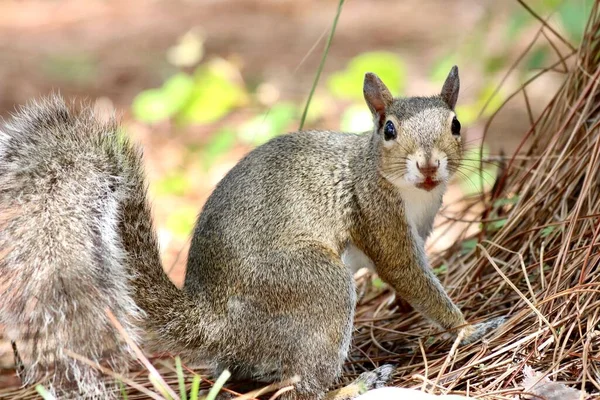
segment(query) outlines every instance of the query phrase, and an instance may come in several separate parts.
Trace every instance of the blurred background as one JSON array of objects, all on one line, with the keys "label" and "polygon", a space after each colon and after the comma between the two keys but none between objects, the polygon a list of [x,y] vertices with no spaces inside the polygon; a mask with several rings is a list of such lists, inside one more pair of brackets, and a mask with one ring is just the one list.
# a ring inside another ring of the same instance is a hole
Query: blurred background
[{"label": "blurred background", "polygon": [[[313,81],[338,4],[338,0],[62,0],[22,1],[0,0],[0,115],[4,116],[29,99],[56,91],[68,98],[89,99],[101,114],[116,109],[128,134],[142,144],[165,268],[178,285],[183,281],[188,239],[198,212],[218,181],[248,151],[273,137],[298,128],[302,111]],[[325,66],[304,127],[362,132],[371,128],[371,118],[361,96],[364,71],[376,72],[396,95],[428,95],[438,93],[451,65],[460,65],[461,93],[457,110],[470,150],[465,167],[447,195],[446,204],[494,184],[496,155],[503,151],[511,155],[536,117],[562,82],[563,62],[581,38],[592,0],[526,0],[526,7],[515,0],[346,0]],[[485,124],[512,92],[545,67],[554,69],[512,99],[491,123],[482,148]],[[447,245],[451,235],[432,240],[433,247]],[[533,14],[548,22],[551,28],[540,33],[541,22]],[[484,169],[479,171],[479,158],[484,157]]]}]

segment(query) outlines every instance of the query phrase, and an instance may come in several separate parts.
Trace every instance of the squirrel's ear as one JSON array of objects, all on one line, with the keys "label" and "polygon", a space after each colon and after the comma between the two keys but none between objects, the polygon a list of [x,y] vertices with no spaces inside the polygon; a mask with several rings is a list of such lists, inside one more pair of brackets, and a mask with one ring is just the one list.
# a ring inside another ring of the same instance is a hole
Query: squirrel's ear
[{"label": "squirrel's ear", "polygon": [[363,91],[364,97],[369,108],[379,123],[378,129],[383,125],[386,116],[385,109],[393,102],[393,97],[388,89],[376,74],[372,73],[365,73]]},{"label": "squirrel's ear", "polygon": [[460,84],[458,68],[455,64],[452,68],[444,84],[442,89],[441,94],[442,99],[446,102],[450,109],[454,110],[458,97]]}]

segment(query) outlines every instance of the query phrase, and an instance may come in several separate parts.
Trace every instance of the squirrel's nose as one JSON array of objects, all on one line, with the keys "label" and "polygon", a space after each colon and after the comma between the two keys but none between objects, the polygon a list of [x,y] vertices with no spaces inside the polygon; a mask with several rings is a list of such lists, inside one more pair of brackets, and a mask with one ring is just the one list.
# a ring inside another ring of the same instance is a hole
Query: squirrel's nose
[{"label": "squirrel's nose", "polygon": [[433,163],[432,162],[428,162],[420,164],[418,161],[416,165],[418,169],[424,176],[429,177],[433,176],[437,173],[439,166],[440,163],[438,159],[438,161]]}]

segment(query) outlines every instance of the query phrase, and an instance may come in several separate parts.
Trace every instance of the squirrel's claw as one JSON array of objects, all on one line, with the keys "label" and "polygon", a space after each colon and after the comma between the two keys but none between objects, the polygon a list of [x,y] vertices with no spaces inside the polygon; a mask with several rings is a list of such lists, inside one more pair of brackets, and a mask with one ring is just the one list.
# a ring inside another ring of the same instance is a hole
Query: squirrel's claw
[{"label": "squirrel's claw", "polygon": [[472,343],[480,339],[490,332],[495,330],[505,323],[506,319],[503,315],[480,323],[475,325],[471,325],[463,329],[463,338],[461,341],[461,345],[464,345]]}]

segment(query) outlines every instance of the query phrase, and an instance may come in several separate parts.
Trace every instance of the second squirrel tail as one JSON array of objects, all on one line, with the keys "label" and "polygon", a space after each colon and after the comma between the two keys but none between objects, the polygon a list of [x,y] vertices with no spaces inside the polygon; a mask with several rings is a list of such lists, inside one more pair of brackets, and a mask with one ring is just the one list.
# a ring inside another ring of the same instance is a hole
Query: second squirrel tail
[{"label": "second squirrel tail", "polygon": [[206,311],[173,285],[163,271],[148,201],[140,151],[124,137],[115,121],[103,122],[97,119],[89,107],[74,113],[58,95],[26,106],[0,127],[0,318],[9,339],[15,342],[26,366],[24,381],[29,384],[47,376],[53,392],[88,398],[113,398],[113,388],[106,385],[97,370],[71,356],[75,354],[96,362],[107,360],[112,368],[126,368],[129,352],[122,337],[108,319],[106,309],[110,310],[133,340],[138,342],[143,330],[160,337],[167,350],[176,350],[181,341],[197,341],[202,336],[199,328],[195,337],[178,336],[179,331],[196,313],[205,315]]}]

